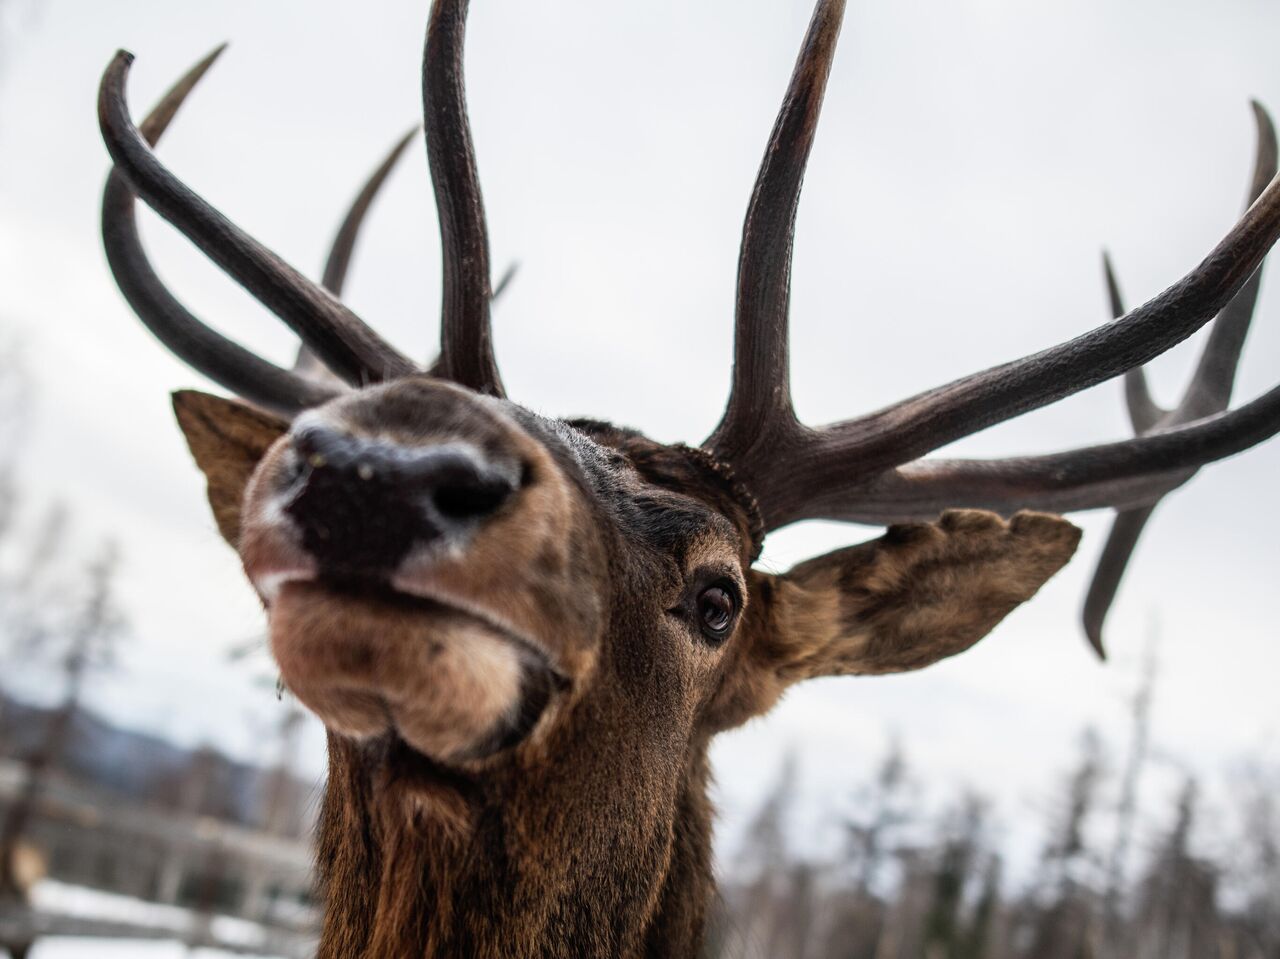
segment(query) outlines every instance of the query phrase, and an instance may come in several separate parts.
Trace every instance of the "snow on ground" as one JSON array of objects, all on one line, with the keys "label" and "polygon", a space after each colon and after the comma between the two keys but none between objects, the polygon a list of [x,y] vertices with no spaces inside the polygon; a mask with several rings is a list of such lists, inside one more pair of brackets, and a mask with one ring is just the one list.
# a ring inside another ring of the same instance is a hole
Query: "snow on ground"
[{"label": "snow on ground", "polygon": [[[34,887],[31,894],[32,905],[41,911],[81,918],[109,920],[173,932],[179,937],[193,930],[197,923],[208,923],[208,930],[218,941],[245,948],[261,947],[266,939],[266,931],[256,923],[225,916],[202,916],[186,908],[153,903],[133,898],[44,879]],[[188,951],[187,947],[179,942],[132,941],[54,937],[38,942],[32,959],[78,959],[92,957],[130,956],[139,959],[166,959],[170,956],[222,956],[228,953],[205,950]]]},{"label": "snow on ground", "polygon": [[210,950],[200,949],[190,950],[180,942],[166,942],[77,938],[51,938],[38,941],[31,953],[31,959],[221,959],[233,954]]}]

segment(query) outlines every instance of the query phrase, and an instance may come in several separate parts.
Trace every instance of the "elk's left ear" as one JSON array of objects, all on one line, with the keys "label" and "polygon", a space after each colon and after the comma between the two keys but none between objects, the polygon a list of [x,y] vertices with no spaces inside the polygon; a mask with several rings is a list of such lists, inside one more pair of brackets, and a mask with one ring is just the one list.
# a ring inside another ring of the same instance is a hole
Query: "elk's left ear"
[{"label": "elk's left ear", "polygon": [[767,592],[769,627],[757,640],[757,663],[762,653],[782,685],[805,678],[830,675],[893,673],[921,668],[971,647],[1061,568],[1075,552],[1081,531],[1061,517],[1022,511],[1006,522],[994,513],[972,510],[945,511],[936,523],[893,526],[879,539],[804,562],[773,581]]},{"label": "elk's left ear", "polygon": [[206,476],[208,497],[221,535],[235,549],[238,544],[241,509],[246,487],[254,470],[271,445],[289,429],[287,422],[238,402],[196,391],[184,390],[175,392],[172,397],[175,414],[197,465]]}]

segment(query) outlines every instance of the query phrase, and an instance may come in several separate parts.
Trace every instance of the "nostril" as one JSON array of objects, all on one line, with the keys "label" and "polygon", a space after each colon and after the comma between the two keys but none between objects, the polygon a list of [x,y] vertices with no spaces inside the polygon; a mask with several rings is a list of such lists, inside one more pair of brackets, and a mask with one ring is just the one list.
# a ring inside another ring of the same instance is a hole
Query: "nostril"
[{"label": "nostril", "polygon": [[407,445],[342,431],[315,422],[296,425],[289,465],[283,476],[284,508],[300,528],[304,544],[329,570],[372,570],[393,568],[411,548],[454,535],[463,535],[494,514],[529,480],[527,464],[457,441],[425,445]]},{"label": "nostril", "polygon": [[497,510],[512,492],[507,484],[492,484],[483,486],[443,485],[433,491],[432,498],[435,507],[443,517],[454,520],[478,519],[487,516]]},{"label": "nostril", "polygon": [[322,465],[326,457],[323,451],[332,445],[335,439],[335,433],[321,426],[310,425],[301,429],[296,429],[292,435],[292,447],[299,460],[305,462],[320,461],[318,465]]}]

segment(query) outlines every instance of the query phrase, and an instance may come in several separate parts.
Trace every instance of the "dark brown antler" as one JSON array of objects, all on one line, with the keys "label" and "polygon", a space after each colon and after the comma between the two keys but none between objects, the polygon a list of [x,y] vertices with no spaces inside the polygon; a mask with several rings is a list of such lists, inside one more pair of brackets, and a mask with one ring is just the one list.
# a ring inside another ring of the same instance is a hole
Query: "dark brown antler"
[{"label": "dark brown antler", "polygon": [[[731,397],[722,421],[703,446],[732,469],[754,495],[769,531],[807,517],[879,523],[931,518],[947,507],[984,507],[1007,513],[1026,508],[1059,511],[1111,507],[1129,510],[1119,524],[1096,590],[1108,603],[1120,570],[1153,503],[1206,463],[1239,452],[1280,432],[1280,387],[1234,411],[1226,412],[1236,365],[1256,296],[1260,263],[1280,234],[1280,181],[1275,181],[1274,144],[1269,122],[1259,107],[1260,146],[1249,210],[1201,264],[1159,296],[1110,323],[1050,349],[946,384],[871,414],[815,430],[797,422],[790,402],[787,359],[788,287],[796,205],[844,7],[842,0],[819,0],[758,176],[744,227],[739,266],[735,360]],[[1138,438],[1049,455],[985,461],[919,459],[940,446],[1127,372],[1126,389]],[[1152,402],[1138,367],[1193,334],[1222,310],[1188,395],[1175,411],[1162,411]]]},{"label": "dark brown antler", "polygon": [[[1127,371],[1125,378],[1126,405],[1135,431],[1140,436],[1222,412],[1229,406],[1239,360],[1256,305],[1262,274],[1258,269],[1217,317],[1190,383],[1178,405],[1172,410],[1161,409],[1152,399],[1142,367]],[[1100,657],[1106,658],[1101,630],[1138,540],[1159,499],[1148,505],[1118,512],[1107,540],[1084,603],[1083,620],[1087,638]],[[1257,152],[1246,207],[1255,202],[1277,172],[1277,142],[1273,123],[1260,104],[1252,103],[1257,129]],[[1109,257],[1103,259],[1111,308],[1115,318],[1124,315],[1123,302]],[[1180,475],[1183,483],[1195,474],[1194,468]]]},{"label": "dark brown antler", "polygon": [[[781,449],[799,445],[803,431],[794,414],[790,394],[788,345],[791,258],[798,201],[845,9],[845,0],[821,0],[814,12],[781,109],[774,126],[746,213],[739,258],[735,316],[735,354],[730,397],[722,421],[705,444],[716,456],[754,476],[749,464],[770,459]],[[763,492],[753,483],[757,497]]]},{"label": "dark brown antler", "polygon": [[[866,416],[814,430],[798,424],[791,409],[787,368],[787,292],[796,204],[844,6],[839,0],[820,0],[762,165],[747,216],[740,259],[735,367],[730,401],[722,422],[704,445],[733,468],[755,495],[770,530],[804,518],[862,516],[870,502],[887,495],[883,508],[912,512],[951,494],[948,487],[995,485],[984,493],[995,500],[1069,491],[1060,478],[1065,468],[1084,487],[1106,479],[1099,471],[1104,462],[1128,479],[1174,457],[1194,466],[1239,449],[1259,428],[1255,417],[1268,415],[1265,399],[1197,432],[1178,434],[1183,454],[1153,444],[1122,445],[978,466],[930,467],[926,480],[888,472],[956,439],[1047,404],[1138,366],[1191,335],[1220,310],[1250,277],[1280,233],[1280,184],[1272,183],[1216,249],[1196,269],[1153,300],[1116,321],[1045,351],[958,380]],[[956,501],[946,506],[980,505]]]},{"label": "dark brown antler", "polygon": [[413,372],[417,367],[383,340],[321,286],[310,281],[227,219],[162,165],[131,120],[123,92],[133,55],[120,51],[105,72],[99,94],[99,122],[110,154],[132,190],[273,312],[286,322],[328,367],[349,383],[359,385]]},{"label": "dark brown antler", "polygon": [[421,128],[415,125],[394,145],[357,194],[334,239],[322,276],[322,285],[336,296],[340,296],[344,287],[351,259],[364,219],[377,195],[397,163],[418,134]]},{"label": "dark brown antler", "polygon": [[[333,240],[320,283],[336,297],[341,297],[355,246],[366,216],[379,192],[397,163],[420,130],[416,125],[395,144],[356,195]],[[304,343],[299,350],[294,366],[294,370],[312,375],[322,372],[322,363]]]},{"label": "dark brown antler", "polygon": [[499,396],[504,394],[492,347],[490,316],[491,299],[487,227],[466,106],[463,70],[463,54],[468,0],[435,0],[432,6],[425,45],[423,71],[423,100],[428,156],[438,210],[443,262],[443,280],[440,357],[432,371],[478,392]]},{"label": "dark brown antler", "polygon": [[[127,299],[151,330],[176,354],[229,389],[260,405],[288,415],[332,397],[335,391],[323,381],[327,369],[349,384],[361,385],[418,371],[418,366],[396,351],[337,300],[364,215],[413,134],[400,141],[359,193],[335,240],[321,285],[312,283],[217,212],[161,165],[150,149],[196,82],[221,52],[221,47],[181,79],[139,131],[131,121],[123,93],[132,56],[121,51],[106,70],[99,93],[100,126],[115,164],[104,194],[102,225],[109,263]],[[443,256],[441,352],[431,372],[481,392],[504,395],[491,346],[487,232],[466,111],[462,65],[467,0],[435,0],[428,27],[423,72],[424,105],[430,167],[438,204]],[[302,344],[292,373],[270,364],[207,327],[176,300],[159,281],[142,248],[135,219],[134,196],[142,198],[299,334]],[[509,270],[499,288],[511,280]]]},{"label": "dark brown antler", "polygon": [[[365,183],[353,201],[333,241],[322,277],[322,285],[336,296],[341,296],[354,249],[367,212],[392,170],[421,128],[415,125],[391,150]],[[304,344],[300,349],[293,369],[311,376],[324,375],[325,371],[322,364]],[[495,302],[511,283],[518,269],[518,264],[513,263],[508,266],[494,286],[490,299]],[[429,370],[432,375],[446,377],[438,358]]]},{"label": "dark brown antler", "polygon": [[[207,327],[168,292],[153,270],[142,247],[137,225],[134,194],[121,172],[114,168],[103,191],[102,230],[108,263],[127,301],[155,336],[185,362],[228,389],[264,408],[288,415],[331,398],[335,391],[266,361]],[[224,49],[219,47],[178,81],[143,122],[140,132],[149,144],[156,143],[191,90]]]}]

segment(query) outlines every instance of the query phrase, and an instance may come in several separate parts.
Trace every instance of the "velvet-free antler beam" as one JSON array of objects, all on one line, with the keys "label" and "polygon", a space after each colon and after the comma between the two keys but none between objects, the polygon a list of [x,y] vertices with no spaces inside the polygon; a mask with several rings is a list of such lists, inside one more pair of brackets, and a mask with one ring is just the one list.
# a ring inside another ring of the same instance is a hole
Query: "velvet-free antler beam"
[{"label": "velvet-free antler beam", "polygon": [[[1141,433],[1153,427],[1168,411],[1158,405],[1151,394],[1143,366],[1127,370],[1123,377],[1126,407],[1132,427],[1136,433]],[[1123,304],[1123,299],[1108,253],[1104,250],[1103,259],[1105,279],[1112,318],[1119,319],[1127,312]]]},{"label": "velvet-free antler beam", "polygon": [[463,56],[468,0],[437,0],[432,4],[425,45],[422,81],[425,125],[429,164],[437,203],[443,263],[443,282],[441,316],[441,352],[433,371],[475,391],[501,397],[504,393],[492,346],[490,312],[491,288],[487,228],[466,104],[463,71]]},{"label": "velvet-free antler beam", "polygon": [[420,131],[420,126],[414,126],[399,139],[361,188],[343,220],[332,244],[322,276],[322,285],[336,296],[340,296],[343,290],[353,252],[364,220],[379,192],[396,165]]},{"label": "velvet-free antler beam", "polygon": [[[121,172],[113,169],[105,186],[102,207],[102,233],[109,266],[127,301],[154,335],[177,356],[224,387],[262,407],[287,416],[331,398],[335,391],[270,363],[206,326],[170,293],[153,270],[143,248],[137,226],[135,196]],[[195,66],[170,89],[143,122],[139,133],[154,146],[187,96],[225,48],[219,47]]]},{"label": "velvet-free antler beam", "polygon": [[941,510],[958,507],[983,508],[1009,514],[1021,509],[1064,512],[1102,508],[1129,508],[1149,504],[1186,480],[1180,473],[1238,453],[1280,433],[1280,385],[1244,406],[1187,424],[1127,440],[1052,454],[992,460],[966,459],[923,459],[885,472],[871,480],[843,485],[835,484],[797,507],[794,513],[771,514],[782,524],[808,518],[839,520],[875,524],[935,518]]},{"label": "velvet-free antler beam", "polygon": [[[395,144],[356,195],[333,240],[322,276],[321,285],[336,297],[341,297],[354,250],[367,214],[378,194],[395,166],[421,128],[416,125]],[[319,372],[323,366],[304,343],[299,349],[293,369],[310,373]]]},{"label": "velvet-free antler beam", "polygon": [[822,434],[833,454],[859,461],[864,472],[909,461],[960,438],[1088,388],[1146,362],[1190,336],[1221,310],[1250,278],[1280,234],[1280,181],[1274,181],[1212,252],[1194,270],[1147,303],[1115,321],[1047,350],[946,384],[868,416],[826,428]]},{"label": "velvet-free antler beam", "polygon": [[815,9],[756,179],[744,223],[738,265],[735,318],[735,350],[730,397],[722,421],[705,444],[717,457],[740,465],[800,431],[792,408],[789,379],[789,326],[790,274],[796,217],[805,169],[810,155],[845,9],[845,0],[820,0]]},{"label": "velvet-free antler beam", "polygon": [[110,154],[133,191],[273,312],[287,323],[327,366],[349,383],[360,385],[413,372],[418,368],[383,340],[321,286],[309,280],[232,223],[161,164],[129,116],[123,91],[133,56],[121,50],[104,73],[99,95],[99,122]]}]

